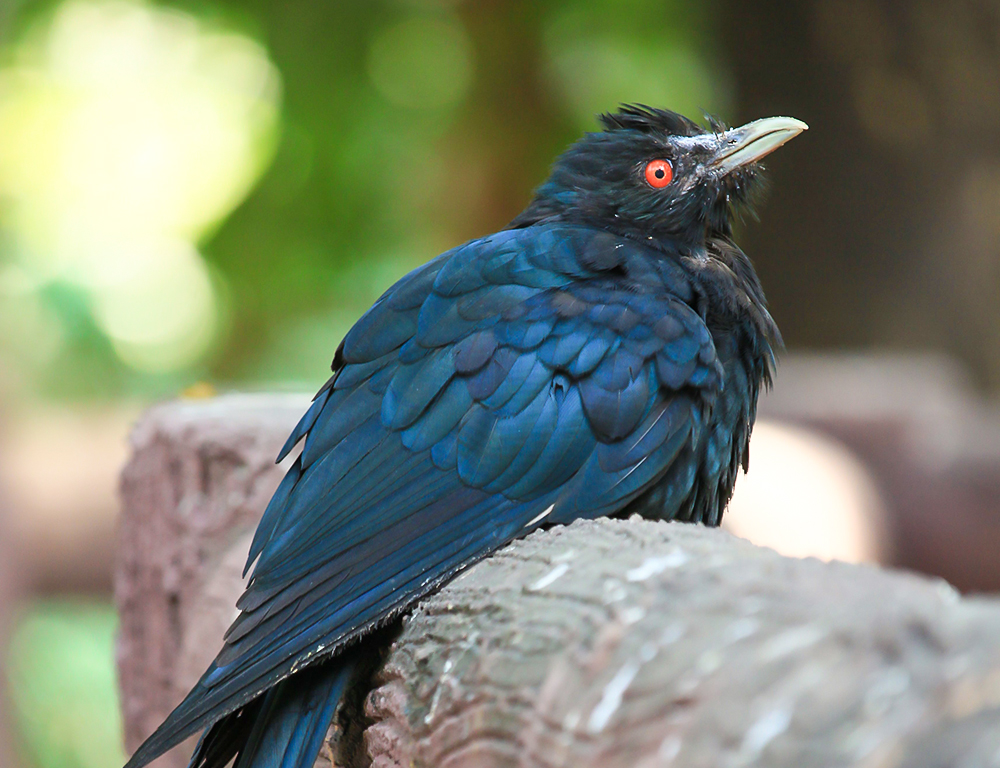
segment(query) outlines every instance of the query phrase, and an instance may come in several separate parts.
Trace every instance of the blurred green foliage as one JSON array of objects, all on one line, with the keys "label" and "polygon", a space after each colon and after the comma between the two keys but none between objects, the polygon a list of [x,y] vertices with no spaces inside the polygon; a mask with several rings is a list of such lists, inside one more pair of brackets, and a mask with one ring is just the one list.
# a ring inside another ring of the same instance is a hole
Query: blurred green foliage
[{"label": "blurred green foliage", "polygon": [[112,607],[108,603],[64,600],[51,600],[33,603],[16,624],[8,654],[11,699],[26,763],[40,768],[112,768],[123,764],[124,759],[114,671],[114,635],[116,620]]},{"label": "blurred green foliage", "polygon": [[[443,250],[504,225],[525,204],[555,155],[582,131],[595,128],[594,114],[630,100],[662,105],[697,115],[704,109],[726,116],[732,99],[711,41],[711,6],[660,0],[512,0],[490,3],[411,0],[325,4],[314,0],[181,0],[167,6],[206,28],[237,33],[261,42],[283,83],[275,158],[254,189],[226,220],[202,233],[196,245],[208,263],[217,316],[211,345],[197,359],[153,373],[132,368],[94,320],[94,298],[68,280],[43,284],[5,323],[0,311],[0,343],[17,372],[7,384],[17,390],[72,398],[161,396],[202,378],[229,386],[314,386],[324,379],[335,347],[349,326],[394,279]],[[8,10],[4,32],[8,64],[19,41],[45,27],[61,4],[29,0]],[[13,256],[0,240],[0,265]]]}]

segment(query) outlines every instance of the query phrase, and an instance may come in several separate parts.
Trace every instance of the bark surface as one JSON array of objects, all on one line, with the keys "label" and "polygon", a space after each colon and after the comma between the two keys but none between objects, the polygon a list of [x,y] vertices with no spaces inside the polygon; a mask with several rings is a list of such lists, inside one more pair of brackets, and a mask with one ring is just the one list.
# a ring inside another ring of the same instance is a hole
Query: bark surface
[{"label": "bark surface", "polygon": [[[944,582],[874,568],[786,558],[721,531],[679,524],[602,520],[536,533],[472,567],[414,610],[387,651],[368,691],[357,691],[365,714],[363,738],[328,748],[339,764],[463,768],[477,766],[644,768],[655,766],[992,766],[1000,755],[1000,600],[961,597]],[[134,456],[123,474],[123,516],[116,588],[121,617],[119,661],[127,746],[133,750],[180,699],[217,651],[242,585],[240,572],[254,526],[282,472],[271,460],[307,402],[301,397],[233,396],[210,401],[171,403],[149,411],[133,434]],[[184,766],[189,745],[165,756],[157,766]]]}]

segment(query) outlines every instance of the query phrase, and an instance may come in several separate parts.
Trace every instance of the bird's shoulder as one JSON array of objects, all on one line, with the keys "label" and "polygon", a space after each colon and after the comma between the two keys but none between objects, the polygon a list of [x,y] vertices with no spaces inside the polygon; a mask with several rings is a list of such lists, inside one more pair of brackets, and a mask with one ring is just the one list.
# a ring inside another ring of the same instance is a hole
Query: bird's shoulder
[{"label": "bird's shoulder", "polygon": [[437,346],[456,341],[473,326],[513,319],[517,306],[537,294],[554,291],[575,283],[589,286],[592,299],[602,290],[626,289],[649,298],[672,299],[690,305],[697,301],[697,282],[682,264],[685,254],[679,245],[673,248],[656,247],[599,229],[566,223],[544,223],[519,229],[510,229],[470,241],[445,253],[412,272],[388,289],[348,333],[336,363],[367,363],[411,340],[422,347]]}]

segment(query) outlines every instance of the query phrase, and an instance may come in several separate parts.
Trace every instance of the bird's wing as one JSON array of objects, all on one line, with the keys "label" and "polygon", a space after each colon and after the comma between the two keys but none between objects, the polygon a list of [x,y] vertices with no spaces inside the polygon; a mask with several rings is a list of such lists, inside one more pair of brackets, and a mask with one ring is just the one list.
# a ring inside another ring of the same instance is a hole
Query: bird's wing
[{"label": "bird's wing", "polygon": [[347,335],[335,359],[335,374],[293,432],[285,451],[304,437],[303,450],[272,499],[260,523],[247,563],[257,562],[222,651],[187,698],[150,740],[152,751],[175,742],[245,704],[284,677],[394,615],[465,566],[538,525],[616,512],[671,469],[677,473],[675,506],[690,490],[695,464],[693,453],[710,399],[721,386],[722,368],[684,272],[671,260],[652,258],[645,247],[585,228],[538,226],[470,242],[410,274],[386,293]]}]

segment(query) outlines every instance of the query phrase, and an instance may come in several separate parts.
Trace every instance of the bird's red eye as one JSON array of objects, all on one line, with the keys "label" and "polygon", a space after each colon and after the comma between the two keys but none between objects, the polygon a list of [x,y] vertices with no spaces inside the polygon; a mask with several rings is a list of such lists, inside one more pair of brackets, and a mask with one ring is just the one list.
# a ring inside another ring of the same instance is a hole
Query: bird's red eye
[{"label": "bird's red eye", "polygon": [[645,179],[649,185],[655,188],[662,188],[668,185],[671,181],[673,177],[673,170],[670,162],[663,159],[659,159],[648,162],[644,170]]}]

